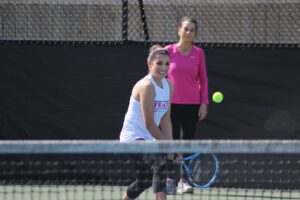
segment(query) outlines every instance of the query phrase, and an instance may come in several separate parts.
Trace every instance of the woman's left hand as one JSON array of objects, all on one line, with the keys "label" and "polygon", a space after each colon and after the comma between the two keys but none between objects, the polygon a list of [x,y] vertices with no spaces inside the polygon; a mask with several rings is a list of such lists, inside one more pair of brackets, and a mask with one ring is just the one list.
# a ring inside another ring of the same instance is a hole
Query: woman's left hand
[{"label": "woman's left hand", "polygon": [[199,118],[199,120],[202,120],[206,118],[207,112],[207,105],[205,104],[201,104],[199,110],[198,114]]}]

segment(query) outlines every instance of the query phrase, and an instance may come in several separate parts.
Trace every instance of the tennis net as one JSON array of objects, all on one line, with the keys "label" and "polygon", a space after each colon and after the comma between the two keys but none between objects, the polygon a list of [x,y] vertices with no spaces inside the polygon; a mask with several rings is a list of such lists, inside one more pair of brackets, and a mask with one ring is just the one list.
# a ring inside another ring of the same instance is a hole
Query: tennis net
[{"label": "tennis net", "polygon": [[[49,141],[0,141],[0,199],[7,200],[108,200],[119,200],[129,184],[133,181],[135,173],[132,160],[132,155],[149,153],[153,154],[170,153],[195,153],[200,152],[206,155],[215,154],[218,160],[219,171],[215,182],[208,188],[194,188],[193,194],[184,194],[168,195],[167,198],[177,200],[181,199],[188,200],[218,200],[233,199],[237,200],[270,199],[300,199],[300,141],[294,140],[224,140],[168,141],[150,142],[142,141],[130,143],[120,143],[116,141],[84,140],[58,141],[53,140]],[[155,199],[150,187],[137,198],[140,200]],[[172,175],[178,181],[178,172],[174,171]]]}]

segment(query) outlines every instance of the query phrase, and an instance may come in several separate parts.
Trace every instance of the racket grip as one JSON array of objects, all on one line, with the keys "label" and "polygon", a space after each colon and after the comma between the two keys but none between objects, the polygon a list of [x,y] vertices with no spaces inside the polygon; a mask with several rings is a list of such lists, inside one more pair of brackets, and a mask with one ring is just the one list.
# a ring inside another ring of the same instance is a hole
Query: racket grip
[{"label": "racket grip", "polygon": [[182,158],[181,157],[179,153],[174,153],[174,159],[173,157],[174,160],[178,159]]},{"label": "racket grip", "polygon": [[166,160],[174,161],[175,160],[180,158],[180,155],[177,153],[170,153],[166,155]]}]

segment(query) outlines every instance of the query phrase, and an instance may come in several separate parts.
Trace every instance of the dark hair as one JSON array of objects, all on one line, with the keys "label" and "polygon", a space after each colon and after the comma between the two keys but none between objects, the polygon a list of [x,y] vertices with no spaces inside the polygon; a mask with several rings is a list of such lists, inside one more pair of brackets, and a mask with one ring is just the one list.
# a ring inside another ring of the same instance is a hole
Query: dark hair
[{"label": "dark hair", "polygon": [[157,55],[165,55],[169,56],[169,52],[160,45],[156,44],[156,45],[151,46],[149,50],[148,60],[149,59],[151,61],[155,59]]},{"label": "dark hair", "polygon": [[182,17],[178,25],[179,29],[181,27],[183,22],[186,21],[190,22],[195,24],[195,31],[197,32],[198,25],[197,24],[196,20],[195,19],[190,17],[185,16],[183,17]]}]

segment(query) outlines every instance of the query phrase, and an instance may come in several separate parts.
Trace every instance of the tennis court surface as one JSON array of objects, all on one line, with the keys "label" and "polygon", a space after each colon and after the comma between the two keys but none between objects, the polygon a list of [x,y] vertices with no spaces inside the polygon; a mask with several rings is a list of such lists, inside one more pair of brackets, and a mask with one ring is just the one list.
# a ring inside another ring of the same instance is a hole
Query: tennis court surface
[{"label": "tennis court surface", "polygon": [[[216,181],[208,188],[194,188],[194,194],[184,194],[168,195],[167,199],[202,200],[223,200],[232,199],[239,200],[300,199],[300,141],[286,140],[215,140],[160,142],[141,142],[122,144],[117,141],[50,141],[0,141],[0,200],[118,200],[133,180],[135,172],[131,158],[131,154],[156,153],[191,153],[202,152],[206,154],[214,153],[219,159],[219,171]],[[138,199],[142,200],[155,199],[150,187]]]},{"label": "tennis court surface", "polygon": [[[1,186],[0,191],[0,198],[7,200],[56,200],[96,200],[103,199],[120,200],[123,192],[127,191],[125,186],[64,186]],[[236,189],[220,188],[211,188],[209,189],[194,189],[194,194],[186,194],[168,195],[167,199],[180,200],[182,199],[187,200],[227,200],[231,199],[240,200],[247,200],[278,199],[289,199],[300,200],[300,194],[299,190],[288,190],[284,191],[278,190],[245,189],[241,189],[235,188]],[[142,194],[138,199],[143,200],[154,199],[151,189]]]}]

